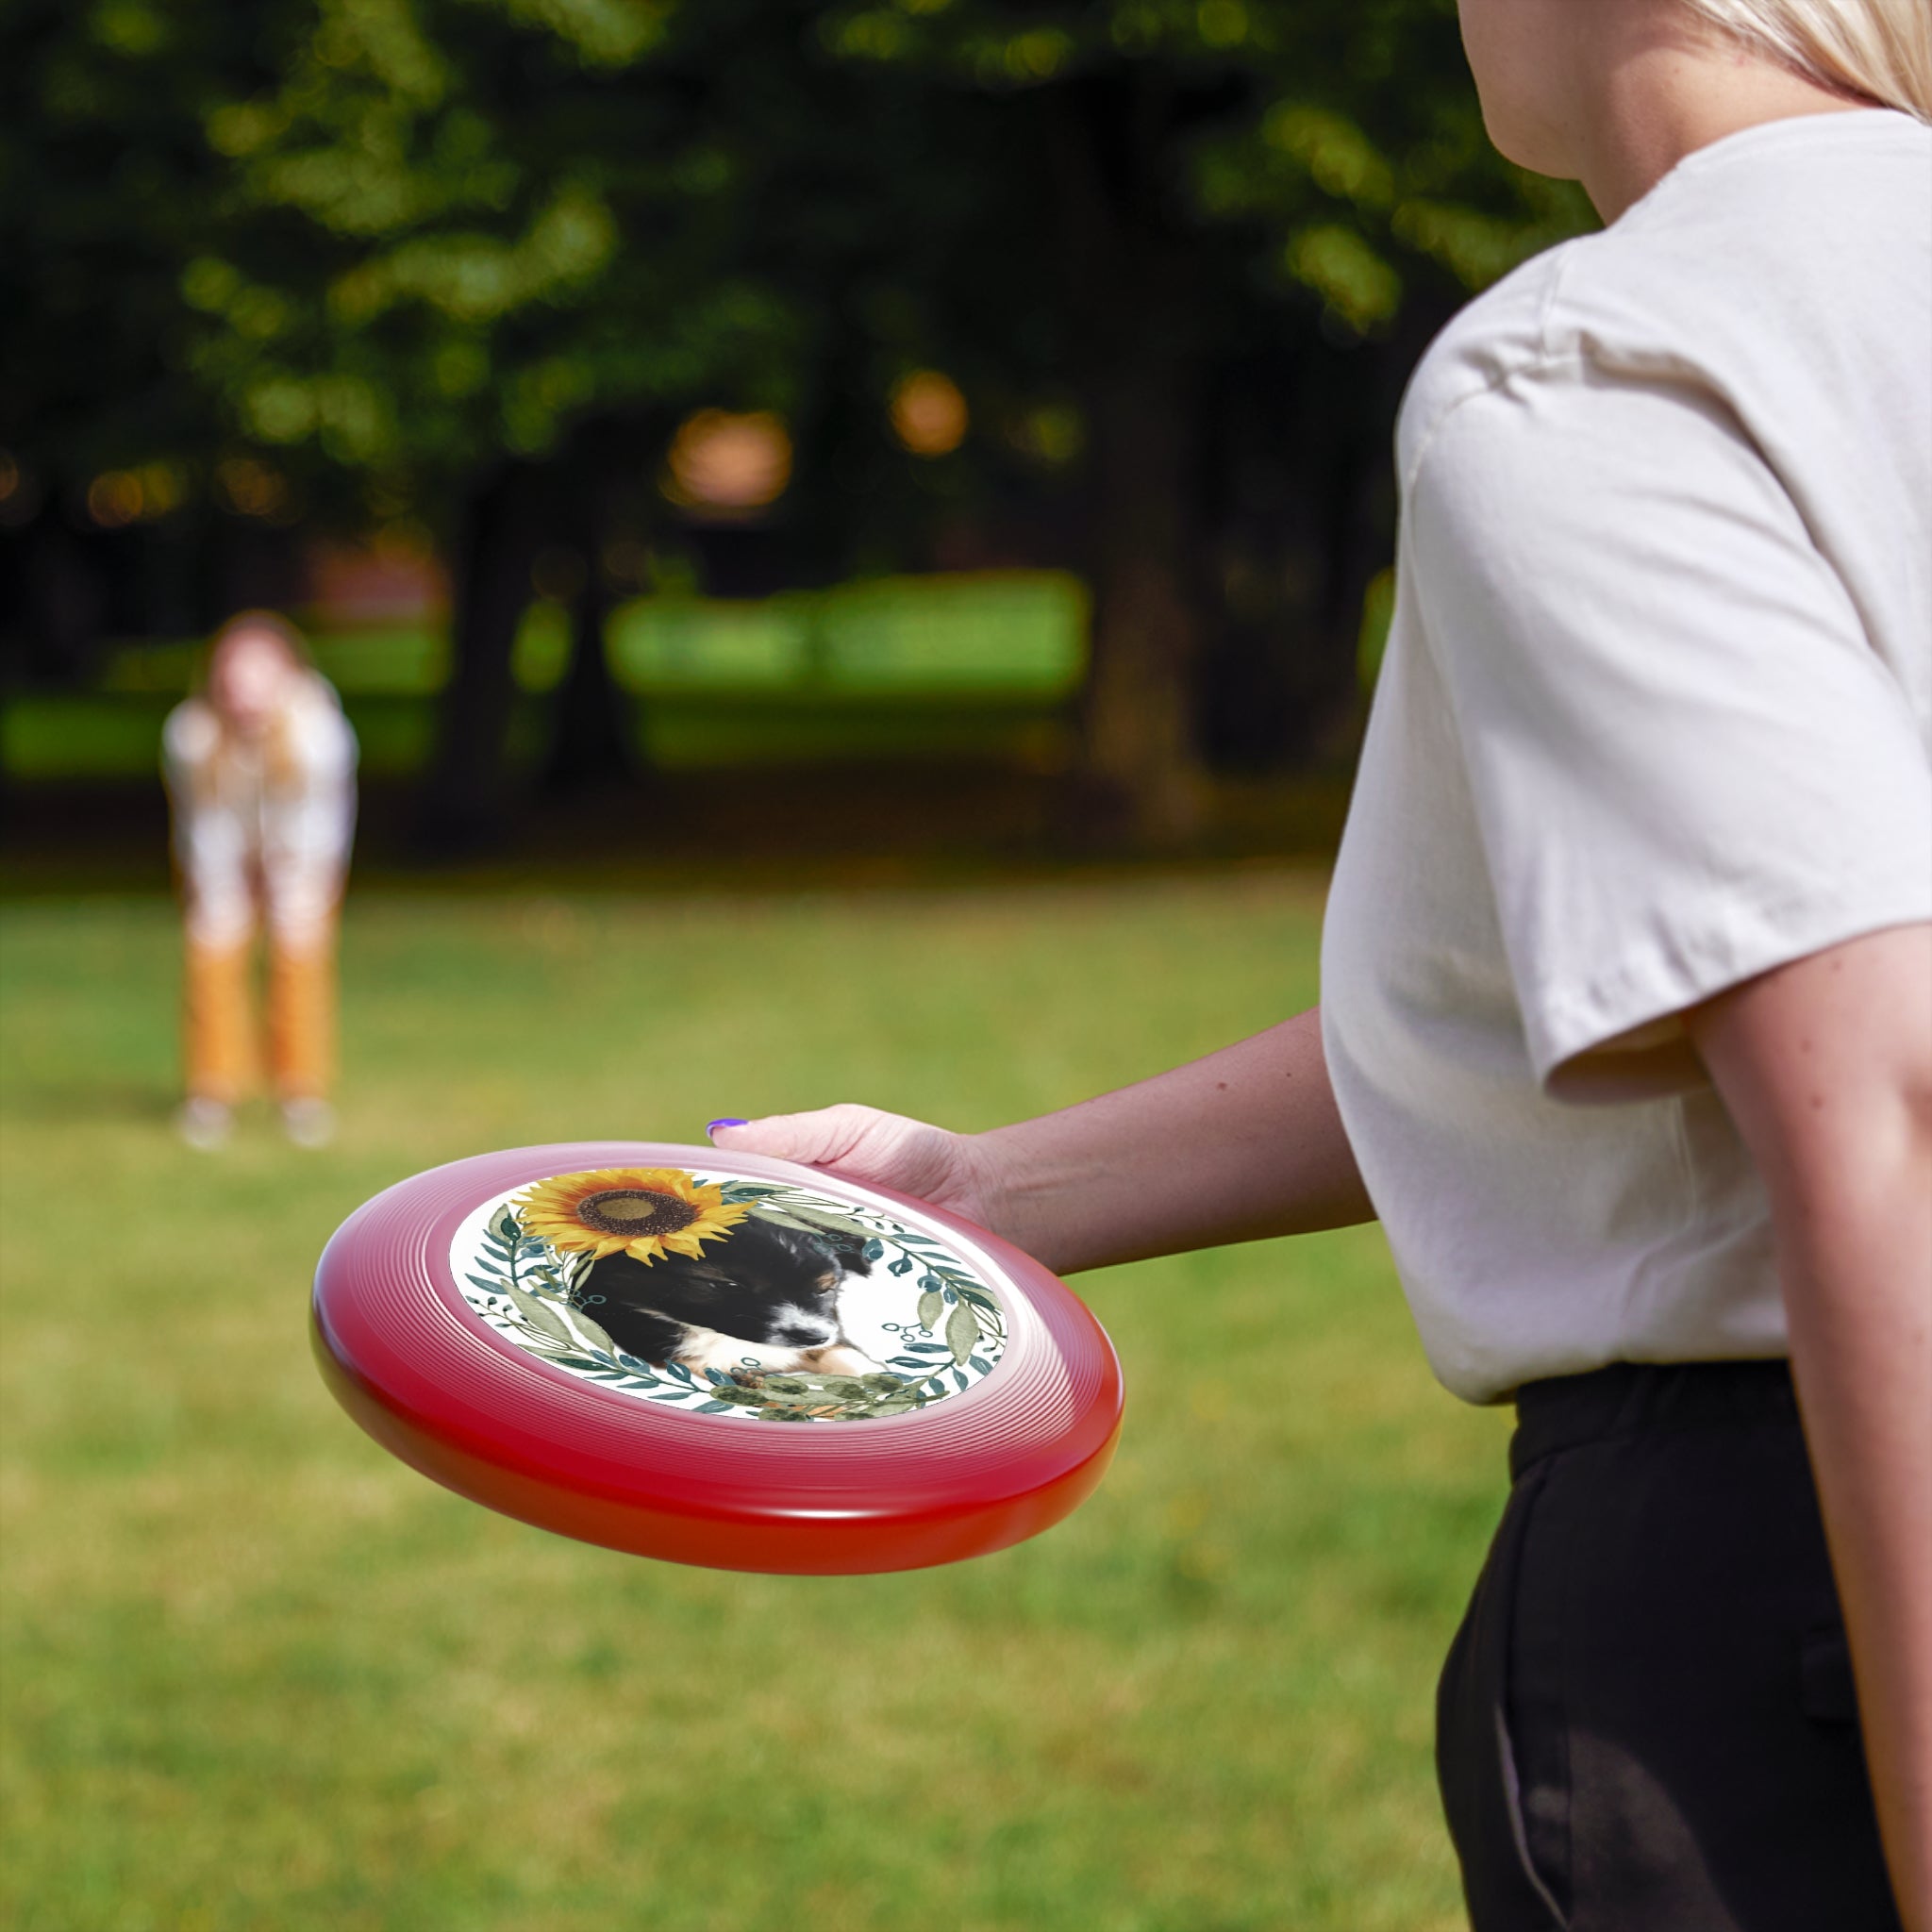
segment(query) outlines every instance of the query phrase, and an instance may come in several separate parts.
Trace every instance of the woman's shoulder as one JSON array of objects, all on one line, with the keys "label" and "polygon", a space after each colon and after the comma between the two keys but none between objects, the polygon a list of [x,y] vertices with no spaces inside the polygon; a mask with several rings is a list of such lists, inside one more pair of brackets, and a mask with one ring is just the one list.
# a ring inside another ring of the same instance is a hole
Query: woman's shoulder
[{"label": "woman's shoulder", "polygon": [[290,745],[303,764],[312,770],[324,770],[355,762],[356,739],[334,688],[319,672],[305,672],[289,707],[286,721]]},{"label": "woman's shoulder", "polygon": [[205,699],[197,695],[186,698],[169,712],[163,724],[162,742],[164,758],[170,763],[186,768],[200,765],[214,755],[220,743],[221,728],[212,708]]},{"label": "woman's shoulder", "polygon": [[1399,475],[1407,482],[1441,424],[1463,403],[1502,387],[1517,375],[1546,360],[1549,315],[1575,256],[1602,238],[1589,235],[1560,243],[1530,258],[1466,305],[1436,337],[1417,365],[1405,392],[1398,420]]},{"label": "woman's shoulder", "polygon": [[1923,388],[1924,343],[1932,334],[1932,130],[1902,114],[1875,111],[1758,125],[1692,153],[1609,228],[1562,243],[1526,262],[1458,312],[1425,353],[1405,396],[1398,441],[1406,483],[1443,423],[1464,403],[1524,378],[1554,385],[1666,380],[1703,391],[1746,421],[1824,377],[1845,402],[1849,386]]}]

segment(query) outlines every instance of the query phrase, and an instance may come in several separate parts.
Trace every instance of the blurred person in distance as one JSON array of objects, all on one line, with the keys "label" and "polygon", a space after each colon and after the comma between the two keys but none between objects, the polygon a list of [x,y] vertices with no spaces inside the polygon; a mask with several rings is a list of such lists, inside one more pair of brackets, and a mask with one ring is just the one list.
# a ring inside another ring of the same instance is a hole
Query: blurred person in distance
[{"label": "blurred person in distance", "polygon": [[328,1098],[334,1061],[337,919],[355,822],[357,742],[333,689],[314,667],[299,632],[277,614],[254,609],[228,620],[211,641],[202,689],[169,714],[163,734],[163,764],[173,818],[173,846],[185,920],[184,1051],[187,1096],[176,1115],[177,1130],[190,1146],[209,1151],[227,1140],[235,1107],[256,1084],[261,1061],[253,987],[256,935],[265,924],[268,942],[267,1068],[286,1134],[297,1146],[319,1147],[332,1137],[336,1118]]}]

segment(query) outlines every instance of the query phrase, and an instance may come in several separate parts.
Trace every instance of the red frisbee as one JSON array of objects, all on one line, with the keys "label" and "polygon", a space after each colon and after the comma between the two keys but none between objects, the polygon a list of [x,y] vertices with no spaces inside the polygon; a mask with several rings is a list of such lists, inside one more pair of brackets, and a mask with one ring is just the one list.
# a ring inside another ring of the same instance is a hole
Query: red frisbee
[{"label": "red frisbee", "polygon": [[615,1549],[715,1568],[797,1574],[881,1573],[958,1560],[1011,1545],[1060,1521],[1098,1486],[1119,1435],[1123,1382],[1111,1343],[1083,1303],[1041,1266],[997,1237],[928,1205],[790,1163],[675,1144],[585,1142],[520,1149],[460,1160],[393,1186],[354,1213],[326,1246],[314,1281],[313,1333],[324,1378],[357,1423],[407,1463],[463,1495],[538,1526]]}]

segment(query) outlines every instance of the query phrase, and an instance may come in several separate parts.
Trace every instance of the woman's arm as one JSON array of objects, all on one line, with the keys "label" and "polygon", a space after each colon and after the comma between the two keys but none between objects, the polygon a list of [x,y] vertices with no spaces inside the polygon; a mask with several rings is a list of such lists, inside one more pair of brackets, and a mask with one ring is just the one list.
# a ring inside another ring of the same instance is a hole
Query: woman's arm
[{"label": "woman's arm", "polygon": [[1692,1037],[1763,1175],[1771,1197],[1793,1368],[1855,1663],[1865,1746],[1893,1880],[1908,1932],[1932,1932],[1932,925],[1890,929],[1825,950],[1733,990],[1688,1016]]},{"label": "woman's arm", "polygon": [[1323,1055],[1318,1008],[1190,1064],[1050,1115],[970,1137],[861,1107],[846,1106],[715,1128],[719,1146],[819,1165],[949,1207],[1006,1237],[1059,1274],[1188,1249],[1349,1224],[1374,1218],[1337,1110]]}]

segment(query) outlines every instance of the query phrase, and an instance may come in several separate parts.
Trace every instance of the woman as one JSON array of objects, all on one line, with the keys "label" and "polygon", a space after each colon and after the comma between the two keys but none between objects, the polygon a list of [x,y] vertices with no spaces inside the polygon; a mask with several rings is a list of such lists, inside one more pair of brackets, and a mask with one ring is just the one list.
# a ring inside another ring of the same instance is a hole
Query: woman
[{"label": "woman", "polygon": [[355,817],[356,740],[331,687],[311,666],[297,632],[273,613],[250,611],[228,621],[212,642],[203,691],[175,708],[164,728],[164,760],[186,924],[185,1053],[188,1095],[176,1122],[189,1144],[208,1150],[226,1141],[235,1106],[255,1081],[258,1058],[250,987],[257,925],[265,917],[269,946],[268,1065],[286,1133],[298,1146],[320,1146],[332,1136],[334,1118],[328,1095],[334,1045],[336,921]]},{"label": "woman", "polygon": [[1402,409],[1398,608],[1326,919],[1324,1007],[1203,1061],[1057,1115],[970,1138],[855,1108],[717,1127],[719,1145],[812,1161],[957,1207],[1063,1270],[1381,1216],[1437,1373],[1470,1400],[1518,1402],[1511,1500],[1441,1681],[1438,1770],[1477,1928],[1932,1928],[1932,12],[1909,0],[1462,0],[1463,32],[1492,139],[1523,166],[1583,181],[1608,226],[1528,263],[1456,320],[1420,367]]}]

